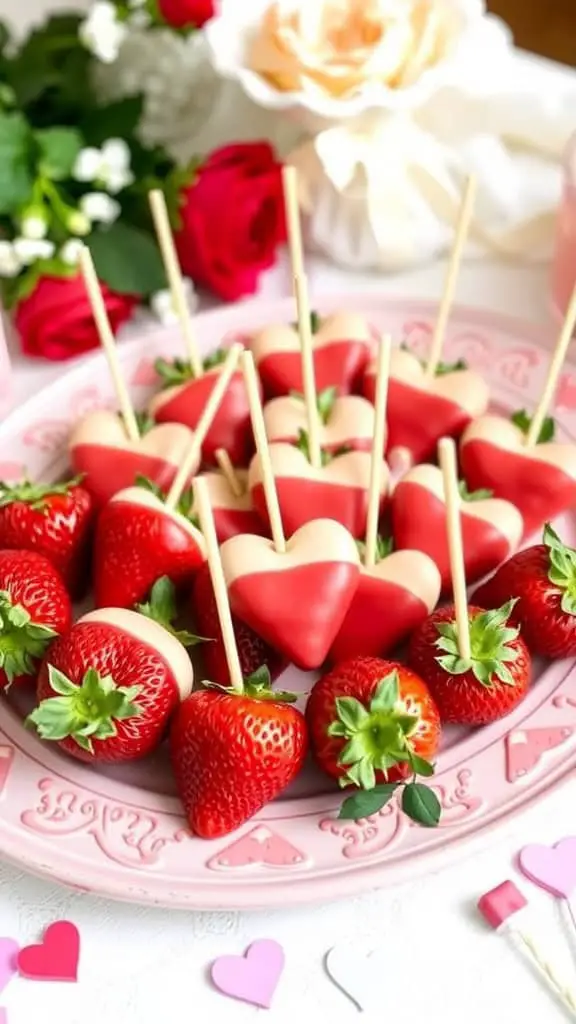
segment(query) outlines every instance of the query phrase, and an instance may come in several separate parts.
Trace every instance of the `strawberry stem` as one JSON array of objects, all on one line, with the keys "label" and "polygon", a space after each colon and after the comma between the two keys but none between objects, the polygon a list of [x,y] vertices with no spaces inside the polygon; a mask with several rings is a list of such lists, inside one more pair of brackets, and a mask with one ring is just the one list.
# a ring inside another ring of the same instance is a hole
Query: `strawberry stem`
[{"label": "strawberry stem", "polygon": [[67,496],[73,488],[79,485],[83,479],[83,475],[79,475],[69,480],[49,485],[33,483],[26,479],[11,485],[0,480],[0,508],[19,502],[29,504],[33,510],[42,511],[47,511],[49,506],[49,498],[55,496]]},{"label": "strawberry stem", "polygon": [[103,741],[117,736],[116,722],[141,715],[141,708],[135,700],[141,690],[139,686],[119,688],[111,676],[103,676],[93,668],[87,668],[80,685],[75,684],[63,673],[50,664],[48,670],[50,686],[57,696],[44,699],[26,720],[26,724],[35,727],[41,739],[56,742],[69,738],[73,739],[83,751],[93,753],[93,740]]},{"label": "strawberry stem", "polygon": [[136,611],[159,624],[170,633],[185,647],[189,647],[205,642],[209,642],[210,638],[200,637],[185,630],[177,630],[173,624],[177,614],[177,609],[174,585],[168,576],[163,576],[156,581],[151,589],[148,602],[135,605]]},{"label": "strawberry stem", "polygon": [[549,568],[548,577],[551,583],[562,590],[561,607],[562,611],[570,615],[576,615],[576,550],[564,545],[549,523],[544,526],[543,540],[549,552]]},{"label": "strawberry stem", "polygon": [[[543,423],[536,444],[546,443],[554,440],[555,432],[555,420],[551,417],[546,417]],[[532,419],[525,410],[519,410],[511,415],[511,422],[515,425],[526,435],[530,429]]]},{"label": "strawberry stem", "polygon": [[30,614],[22,605],[12,603],[11,595],[6,591],[0,591],[0,667],[8,679],[8,690],[16,677],[34,675],[36,670],[36,662],[42,658],[50,642],[57,634],[52,628],[32,621]]},{"label": "strawberry stem", "polygon": [[518,651],[511,645],[518,637],[520,632],[519,628],[506,626],[518,598],[514,598],[498,609],[480,612],[470,617],[470,658],[461,658],[459,651],[456,621],[440,622],[436,625],[439,636],[434,645],[443,653],[435,659],[448,674],[459,675],[472,671],[480,685],[490,688],[498,681],[506,685],[515,686],[514,679],[507,664],[517,661]]}]

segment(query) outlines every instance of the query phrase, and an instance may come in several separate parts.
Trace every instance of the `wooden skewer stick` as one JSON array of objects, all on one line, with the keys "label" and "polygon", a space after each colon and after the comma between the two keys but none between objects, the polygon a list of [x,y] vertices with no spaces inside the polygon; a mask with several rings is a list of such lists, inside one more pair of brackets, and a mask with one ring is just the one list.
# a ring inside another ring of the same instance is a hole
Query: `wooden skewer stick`
[{"label": "wooden skewer stick", "polygon": [[121,369],[117,353],[115,339],[108,316],[98,278],[90,250],[85,245],[80,254],[80,264],[92,312],[99,337],[100,343],[104,351],[115,390],[120,411],[127,437],[131,441],[139,441],[140,434],[135,414]]},{"label": "wooden skewer stick", "polygon": [[313,341],[307,279],[304,269],[303,254],[296,169],[286,165],[283,169],[283,186],[290,255],[297,311],[298,331],[300,339],[304,396],[307,418],[310,463],[314,468],[321,468],[320,421],[317,405],[317,396],[313,352]]},{"label": "wooden skewer stick", "polygon": [[377,358],[374,431],[371,458],[371,468],[369,488],[364,563],[367,568],[375,566],[383,468],[383,457],[386,428],[386,411],[391,351],[391,337],[387,335],[380,340]]},{"label": "wooden skewer stick", "polygon": [[164,193],[157,188],[149,193],[149,201],[155,229],[174,306],[183,335],[186,353],[196,379],[203,375],[203,365],[193,325],[192,316],[186,300],[184,284],[168,213]]},{"label": "wooden skewer stick", "polygon": [[244,488],[227,451],[222,448],[215,451],[216,460],[222,474],[225,478],[232,492],[235,497],[241,497],[244,492]]},{"label": "wooden skewer stick", "polygon": [[527,433],[525,442],[526,448],[537,444],[541,430],[553,400],[559,377],[567,352],[568,348],[576,327],[576,287],[574,288],[565,319],[556,344],[541,397]]},{"label": "wooden skewer stick", "polygon": [[458,218],[453,246],[450,257],[448,269],[427,363],[426,370],[427,377],[434,377],[440,359],[445,337],[447,325],[453,302],[458,274],[461,264],[464,247],[467,239],[472,218],[477,189],[477,181],[474,176],[470,176],[465,190]]},{"label": "wooden skewer stick", "polygon": [[277,492],[260,398],[256,373],[252,352],[245,350],[242,354],[241,359],[251,416],[252,428],[261,469],[263,485],[273,541],[275,549],[278,553],[284,553],[286,549],[286,544]]},{"label": "wooden skewer stick", "polygon": [[194,503],[198,515],[202,532],[206,543],[207,559],[214,593],[230,679],[234,691],[241,694],[244,689],[242,670],[233,625],[226,583],[222,565],[212,510],[206,481],[200,476],[193,481]]},{"label": "wooden skewer stick", "polygon": [[242,344],[238,343],[231,347],[219,373],[215,379],[215,382],[193,434],[193,439],[182,461],[166,498],[165,504],[168,509],[175,509],[188,480],[193,472],[200,455],[202,446],[234,373],[237,368],[242,348]]},{"label": "wooden skewer stick", "polygon": [[469,621],[461,521],[461,501],[458,486],[458,475],[455,442],[450,438],[444,438],[439,441],[438,448],[439,463],[442,472],[447,519],[447,529],[452,585],[456,618],[458,648],[461,659],[469,659],[471,654]]}]

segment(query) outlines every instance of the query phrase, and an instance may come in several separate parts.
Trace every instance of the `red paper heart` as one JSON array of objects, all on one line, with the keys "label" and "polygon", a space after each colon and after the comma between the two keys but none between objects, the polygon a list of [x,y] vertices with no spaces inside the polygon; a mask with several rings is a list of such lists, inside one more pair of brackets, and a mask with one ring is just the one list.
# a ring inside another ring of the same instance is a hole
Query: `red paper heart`
[{"label": "red paper heart", "polygon": [[45,931],[42,943],[25,947],[20,950],[17,959],[18,970],[20,975],[30,980],[77,982],[80,950],[80,938],[78,930],[74,924],[68,921],[59,921],[50,925]]}]

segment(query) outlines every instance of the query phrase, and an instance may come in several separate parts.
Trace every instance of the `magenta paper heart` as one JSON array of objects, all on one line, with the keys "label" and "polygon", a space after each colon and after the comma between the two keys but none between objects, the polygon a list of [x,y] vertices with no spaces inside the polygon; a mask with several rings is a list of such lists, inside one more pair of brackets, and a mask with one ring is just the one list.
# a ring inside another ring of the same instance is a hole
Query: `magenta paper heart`
[{"label": "magenta paper heart", "polygon": [[78,965],[80,950],[80,936],[75,925],[68,921],[57,921],[46,929],[41,943],[23,948],[18,955],[18,969],[21,976],[31,980],[76,982],[78,975]]},{"label": "magenta paper heart", "polygon": [[211,976],[215,987],[222,993],[263,1008],[269,1008],[284,966],[284,950],[275,940],[258,940],[249,947],[243,957],[231,955],[219,957],[212,965]]},{"label": "magenta paper heart", "polygon": [[0,938],[0,993],[4,990],[13,976],[17,973],[17,959],[20,948],[19,943],[15,940],[11,938]]},{"label": "magenta paper heart", "polygon": [[569,837],[562,840],[552,847],[548,847],[544,845],[531,845],[524,848],[519,855],[519,865],[524,875],[537,885],[558,897],[568,899],[576,888],[576,837]]}]

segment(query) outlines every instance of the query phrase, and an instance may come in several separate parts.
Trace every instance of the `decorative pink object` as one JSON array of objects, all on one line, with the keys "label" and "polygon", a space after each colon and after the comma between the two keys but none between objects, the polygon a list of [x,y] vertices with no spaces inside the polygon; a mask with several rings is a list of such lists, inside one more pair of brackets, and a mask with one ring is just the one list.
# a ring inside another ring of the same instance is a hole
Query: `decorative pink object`
[{"label": "decorative pink object", "polygon": [[519,856],[519,865],[524,875],[537,885],[561,899],[569,900],[576,889],[576,837],[572,836],[562,840],[551,847],[543,845],[529,845],[521,850]]},{"label": "decorative pink object", "polygon": [[478,909],[489,925],[496,930],[506,923],[510,917],[527,906],[527,901],[515,884],[509,881],[505,881],[481,897],[478,902]]},{"label": "decorative pink object", "polygon": [[208,867],[215,869],[230,869],[241,868],[257,865],[265,865],[273,868],[286,867],[304,863],[306,859],[302,853],[286,839],[276,834],[265,826],[258,826],[246,834],[219,853],[208,862]]},{"label": "decorative pink object", "polygon": [[20,948],[19,943],[14,939],[6,937],[7,938],[0,938],[0,993],[4,990],[12,978],[18,971],[17,959]]},{"label": "decorative pink object", "polygon": [[0,1007],[0,1024],[8,1024],[8,1019],[7,1012],[6,1008],[2,1007]]},{"label": "decorative pink object", "polygon": [[0,795],[2,795],[12,768],[14,753],[14,749],[12,746],[4,745],[0,745]]},{"label": "decorative pink object", "polygon": [[47,981],[74,982],[78,981],[78,966],[80,950],[80,938],[78,930],[72,922],[62,920],[52,924],[46,929],[42,943],[22,948],[17,957],[18,972],[21,976],[30,980]]},{"label": "decorative pink object", "polygon": [[[366,821],[338,820],[341,793],[319,785],[316,774],[304,774],[293,789],[259,814],[244,834],[209,843],[191,838],[172,793],[168,769],[161,759],[132,765],[125,773],[104,774],[68,759],[23,728],[21,718],[6,705],[0,722],[0,748],[8,752],[3,761],[4,790],[0,789],[0,857],[38,875],[103,896],[187,909],[250,909],[345,898],[441,868],[469,841],[480,839],[569,779],[576,767],[576,670],[572,662],[542,666],[527,698],[510,716],[486,730],[475,730],[452,738],[439,755],[435,785],[443,809],[440,829],[410,828],[393,803]],[[549,361],[549,331],[504,316],[460,307],[453,311],[445,356],[446,360],[468,359],[471,367],[486,373],[495,409],[506,414],[516,407],[534,408]],[[86,363],[68,371],[0,425],[0,449],[14,463],[26,466],[33,480],[55,481],[65,468],[66,441],[72,418],[86,412],[88,395],[98,395],[99,405],[116,404],[104,358],[98,353]],[[246,336],[267,323],[289,323],[294,317],[292,298],[219,308],[196,318],[204,356],[227,336]],[[389,331],[397,338],[406,337],[406,325],[417,323],[430,327],[437,313],[437,303],[375,298],[369,294],[357,294],[353,303],[380,332]],[[122,345],[122,358],[135,407],[146,408],[153,387],[132,379],[140,362],[181,353],[180,331],[175,327],[147,333]],[[316,675],[287,668],[277,687],[307,692]],[[559,432],[569,441],[576,442],[576,406],[555,409]],[[576,518],[571,511],[554,524],[568,544],[576,545]],[[343,302],[342,295],[318,296],[319,307],[328,314]],[[288,843],[303,859],[282,852],[266,831]],[[248,838],[253,830],[264,830],[263,839]],[[576,375],[568,364],[564,373]]]},{"label": "decorative pink object", "polygon": [[558,214],[555,252],[552,271],[552,296],[555,309],[560,317],[564,317],[576,282],[576,133],[569,142],[566,152],[564,166],[564,186],[562,199]]},{"label": "decorative pink object", "polygon": [[283,970],[285,957],[282,946],[274,940],[258,940],[249,946],[244,956],[222,956],[213,963],[211,970],[211,978],[216,988],[224,994],[263,1008],[269,1008]]}]

